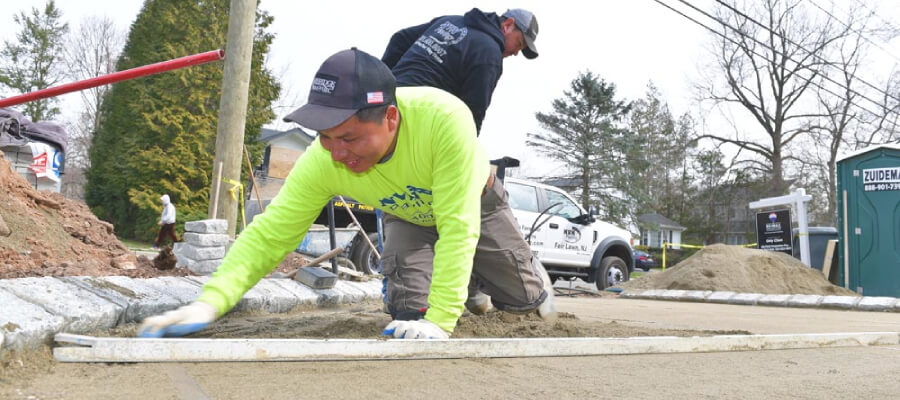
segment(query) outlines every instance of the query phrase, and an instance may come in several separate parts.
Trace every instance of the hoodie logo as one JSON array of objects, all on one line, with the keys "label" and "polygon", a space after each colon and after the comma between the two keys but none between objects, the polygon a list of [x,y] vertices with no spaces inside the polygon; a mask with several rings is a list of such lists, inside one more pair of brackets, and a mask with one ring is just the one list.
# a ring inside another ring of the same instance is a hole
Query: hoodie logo
[{"label": "hoodie logo", "polygon": [[422,49],[438,63],[442,64],[447,53],[446,47],[456,45],[466,37],[468,32],[468,27],[459,27],[448,21],[445,21],[431,31],[419,37],[414,44]]},{"label": "hoodie logo", "polygon": [[467,36],[468,28],[464,27],[460,28],[448,21],[441,24],[435,31],[435,35],[439,35],[441,39],[435,38],[436,42],[445,45],[454,45],[460,42]]}]

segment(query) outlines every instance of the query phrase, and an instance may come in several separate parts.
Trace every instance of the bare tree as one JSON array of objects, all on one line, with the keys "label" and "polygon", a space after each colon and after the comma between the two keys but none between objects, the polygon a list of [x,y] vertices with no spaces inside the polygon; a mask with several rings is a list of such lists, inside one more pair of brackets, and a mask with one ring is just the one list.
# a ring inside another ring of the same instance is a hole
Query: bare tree
[{"label": "bare tree", "polygon": [[722,25],[721,35],[715,38],[714,50],[716,58],[715,75],[697,86],[702,101],[712,102],[715,107],[734,105],[747,112],[768,137],[767,141],[752,140],[750,132],[740,131],[731,136],[709,134],[702,136],[721,143],[729,143],[756,156],[742,161],[743,167],[760,172],[769,177],[771,194],[780,195],[787,191],[788,185],[785,179],[785,163],[794,157],[790,152],[791,143],[810,132],[809,119],[823,116],[815,109],[814,85],[829,65],[826,58],[848,34],[849,30],[829,20],[808,12],[798,0],[730,1],[718,1],[715,19]]},{"label": "bare tree", "polygon": [[[124,42],[124,34],[109,17],[87,16],[67,39],[65,58],[68,68],[68,77],[73,80],[80,80],[92,78],[115,72],[117,59]],[[74,128],[70,130],[69,149],[66,162],[73,166],[87,168],[90,164],[88,154],[93,135],[102,123],[100,109],[104,95],[110,88],[105,85],[80,91],[83,107],[76,120],[70,126]]]},{"label": "bare tree", "polygon": [[867,130],[859,130],[854,136],[854,144],[853,148],[858,149],[881,143],[900,143],[900,72],[894,71],[889,78],[879,98],[880,104],[878,108],[878,112],[870,116],[875,121],[870,123],[871,128]]},{"label": "bare tree", "polygon": [[811,209],[814,222],[834,226],[837,222],[837,190],[836,162],[839,155],[849,149],[856,149],[891,140],[896,130],[898,99],[889,85],[882,88],[868,82],[860,76],[860,69],[870,48],[879,46],[866,36],[890,31],[886,24],[877,25],[875,9],[863,8],[852,10],[840,20],[835,15],[834,10],[827,10],[812,2],[818,8],[847,30],[848,34],[836,42],[838,48],[830,55],[829,68],[822,70],[815,85],[816,103],[821,116],[808,122],[810,134],[805,140],[797,158],[800,170],[798,176],[808,187],[823,188],[824,196],[814,196],[814,205]]},{"label": "bare tree", "polygon": [[291,64],[287,64],[274,73],[277,80],[282,86],[279,98],[273,104],[273,110],[277,117],[267,125],[273,129],[284,130],[288,130],[299,127],[296,123],[283,121],[282,118],[305,103],[308,92],[308,88],[305,86],[298,88],[290,84],[291,80],[286,77],[293,72]]},{"label": "bare tree", "polygon": [[820,207],[810,207],[814,215],[813,221],[834,226],[837,222],[836,205],[836,161],[841,151],[848,148],[854,132],[871,131],[871,115],[855,105],[862,101],[856,88],[860,86],[858,72],[862,57],[861,35],[856,35],[844,41],[836,59],[832,64],[838,70],[833,79],[839,81],[842,87],[833,91],[828,89],[825,82],[821,82],[815,91],[818,108],[822,117],[810,121],[808,125],[810,133],[797,157],[801,169],[808,169],[807,173],[797,174],[805,180],[806,185],[822,189],[824,196],[815,196]]}]

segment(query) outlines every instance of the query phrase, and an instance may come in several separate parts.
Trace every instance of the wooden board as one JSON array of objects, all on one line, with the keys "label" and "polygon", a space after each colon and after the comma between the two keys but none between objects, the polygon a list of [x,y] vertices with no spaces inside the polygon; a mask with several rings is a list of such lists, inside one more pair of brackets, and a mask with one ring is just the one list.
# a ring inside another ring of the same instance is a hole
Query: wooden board
[{"label": "wooden board", "polygon": [[293,167],[297,159],[303,154],[303,150],[297,150],[278,147],[272,147],[270,154],[268,173],[268,177],[275,178],[285,179]]},{"label": "wooden board", "polygon": [[[827,242],[823,265],[822,272],[826,279],[835,284],[837,279],[835,271],[837,271],[837,266],[839,262],[837,248],[838,244],[838,240],[830,240]],[[834,279],[831,275],[835,275]]]}]

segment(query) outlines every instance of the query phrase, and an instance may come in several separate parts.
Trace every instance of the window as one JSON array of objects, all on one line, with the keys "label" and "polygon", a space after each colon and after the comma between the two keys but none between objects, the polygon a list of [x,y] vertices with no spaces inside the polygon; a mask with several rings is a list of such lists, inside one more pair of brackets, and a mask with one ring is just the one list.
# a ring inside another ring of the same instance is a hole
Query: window
[{"label": "window", "polygon": [[505,184],[508,195],[508,201],[511,208],[519,210],[534,212],[539,212],[538,207],[537,192],[535,187],[510,182]]},{"label": "window", "polygon": [[551,190],[547,190],[546,193],[547,194],[548,206],[556,205],[547,213],[557,215],[569,219],[577,217],[582,214],[581,209],[571,200],[563,194],[559,192]]},{"label": "window", "polygon": [[747,242],[746,237],[742,234],[729,234],[728,237],[727,241],[729,245],[740,245],[747,244]]}]

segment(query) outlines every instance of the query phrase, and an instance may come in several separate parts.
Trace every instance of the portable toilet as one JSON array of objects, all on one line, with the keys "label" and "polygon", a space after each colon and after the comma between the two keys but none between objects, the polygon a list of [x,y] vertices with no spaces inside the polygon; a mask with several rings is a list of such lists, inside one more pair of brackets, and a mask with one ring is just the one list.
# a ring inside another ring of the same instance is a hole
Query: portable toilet
[{"label": "portable toilet", "polygon": [[900,145],[879,145],[860,150],[837,160],[837,189],[840,279],[845,287],[866,296],[887,296],[900,297]]}]

